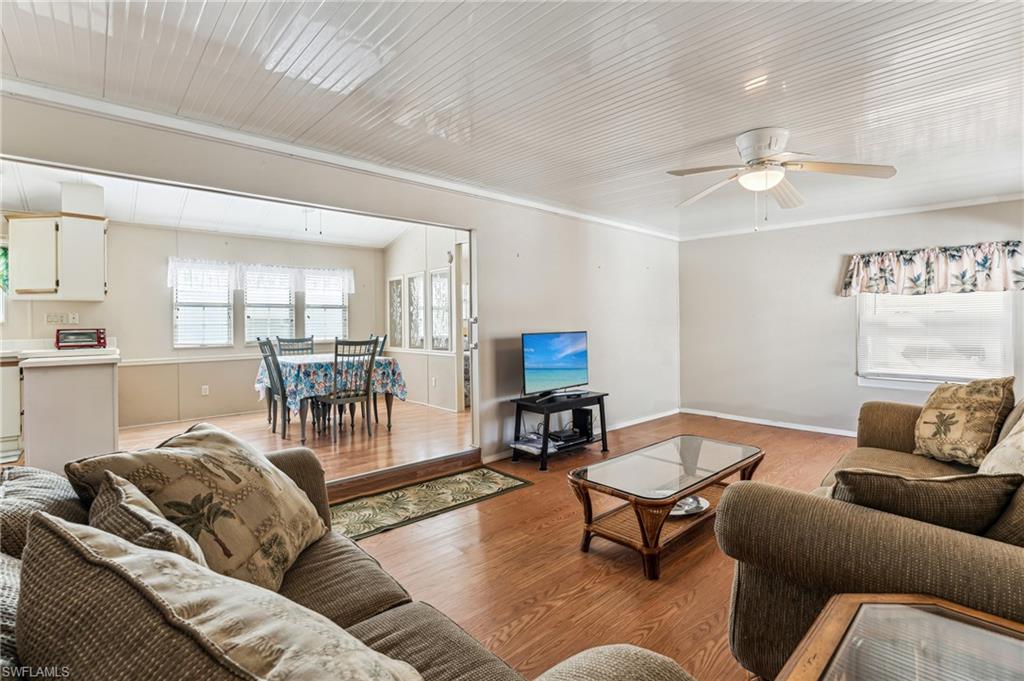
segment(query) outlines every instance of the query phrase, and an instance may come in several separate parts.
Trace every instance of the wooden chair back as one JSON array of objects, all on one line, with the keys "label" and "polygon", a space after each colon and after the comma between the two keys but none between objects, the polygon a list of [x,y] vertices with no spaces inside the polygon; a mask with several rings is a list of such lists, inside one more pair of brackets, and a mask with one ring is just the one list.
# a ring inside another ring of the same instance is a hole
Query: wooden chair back
[{"label": "wooden chair back", "polygon": [[331,398],[357,398],[368,399],[371,395],[372,377],[379,344],[377,336],[366,340],[350,340],[335,339],[332,391]]},{"label": "wooden chair back", "polygon": [[313,336],[302,338],[284,338],[277,336],[277,349],[280,355],[292,355],[313,354],[315,351]]},{"label": "wooden chair back", "polygon": [[274,347],[272,341],[268,338],[261,339],[257,339],[270,384],[271,390],[275,395],[285,396],[283,377]]}]

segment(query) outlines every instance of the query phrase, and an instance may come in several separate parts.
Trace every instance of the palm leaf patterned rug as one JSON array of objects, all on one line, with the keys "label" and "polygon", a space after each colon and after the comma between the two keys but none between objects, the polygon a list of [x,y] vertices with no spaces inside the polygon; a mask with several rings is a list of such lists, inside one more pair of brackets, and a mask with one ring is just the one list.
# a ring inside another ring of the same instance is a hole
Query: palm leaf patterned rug
[{"label": "palm leaf patterned rug", "polygon": [[360,539],[433,516],[532,484],[528,481],[484,467],[410,485],[386,492],[342,502],[331,506],[332,527],[352,539]]}]

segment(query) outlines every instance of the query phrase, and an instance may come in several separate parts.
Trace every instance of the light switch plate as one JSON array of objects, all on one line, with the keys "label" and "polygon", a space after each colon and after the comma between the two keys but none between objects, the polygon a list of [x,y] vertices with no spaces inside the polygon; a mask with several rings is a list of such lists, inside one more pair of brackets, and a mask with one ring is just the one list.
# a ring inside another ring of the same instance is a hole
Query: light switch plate
[{"label": "light switch plate", "polygon": [[80,323],[80,317],[79,313],[75,312],[70,312],[68,318],[68,324],[76,325]]},{"label": "light switch plate", "polygon": [[68,324],[68,317],[67,313],[46,313],[45,317],[45,321],[47,325]]},{"label": "light switch plate", "polygon": [[203,396],[207,396],[211,393],[210,392],[209,386],[205,384],[201,386],[201,395]]}]

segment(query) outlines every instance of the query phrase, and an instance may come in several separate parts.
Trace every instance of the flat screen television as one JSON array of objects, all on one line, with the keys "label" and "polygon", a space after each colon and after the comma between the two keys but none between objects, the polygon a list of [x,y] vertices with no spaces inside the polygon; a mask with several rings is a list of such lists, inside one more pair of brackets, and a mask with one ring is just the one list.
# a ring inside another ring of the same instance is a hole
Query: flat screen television
[{"label": "flat screen television", "polygon": [[551,392],[557,390],[589,384],[588,363],[588,340],[586,330],[576,332],[528,333],[522,334],[523,378],[524,394],[528,395]]}]

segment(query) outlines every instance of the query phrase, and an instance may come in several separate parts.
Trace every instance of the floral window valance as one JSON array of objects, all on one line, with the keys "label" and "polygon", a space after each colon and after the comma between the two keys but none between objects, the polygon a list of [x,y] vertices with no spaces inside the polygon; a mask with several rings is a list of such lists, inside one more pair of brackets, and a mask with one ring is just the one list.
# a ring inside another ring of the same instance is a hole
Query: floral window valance
[{"label": "floral window valance", "polygon": [[1021,241],[1012,240],[968,245],[870,253],[851,256],[841,292],[841,296],[852,296],[861,293],[915,295],[956,292],[1024,290],[1024,252]]}]

